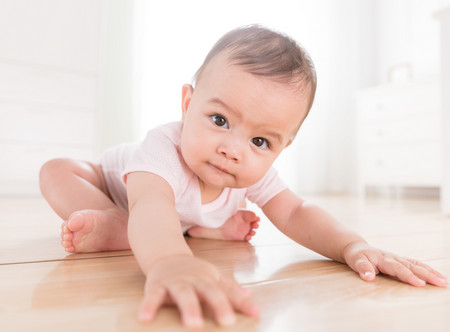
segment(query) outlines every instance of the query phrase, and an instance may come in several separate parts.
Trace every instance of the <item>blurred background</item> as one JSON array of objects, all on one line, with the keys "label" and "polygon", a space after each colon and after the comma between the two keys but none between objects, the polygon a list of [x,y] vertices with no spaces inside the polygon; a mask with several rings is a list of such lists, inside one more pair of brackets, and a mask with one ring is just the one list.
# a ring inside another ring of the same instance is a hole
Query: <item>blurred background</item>
[{"label": "blurred background", "polygon": [[441,18],[448,17],[449,0],[264,0],[192,1],[108,0],[0,0],[0,195],[38,195],[38,173],[40,165],[49,159],[62,156],[95,161],[103,150],[120,143],[142,139],[148,129],[165,122],[179,120],[181,115],[181,86],[191,80],[210,48],[224,33],[238,26],[258,23],[285,33],[297,40],[309,51],[318,72],[318,87],[315,104],[294,142],[275,164],[282,176],[297,193],[335,193],[354,194],[403,192],[409,190],[422,195],[439,195],[444,170],[442,100],[442,51]]}]

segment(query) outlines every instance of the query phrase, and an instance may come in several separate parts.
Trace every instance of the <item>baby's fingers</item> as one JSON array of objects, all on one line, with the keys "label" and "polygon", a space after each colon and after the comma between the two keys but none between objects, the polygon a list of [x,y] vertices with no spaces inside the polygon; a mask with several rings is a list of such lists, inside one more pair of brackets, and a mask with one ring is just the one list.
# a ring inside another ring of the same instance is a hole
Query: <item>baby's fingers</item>
[{"label": "baby's fingers", "polygon": [[366,281],[370,281],[374,280],[376,275],[378,272],[368,258],[364,255],[360,255],[353,263],[349,264],[352,269],[358,273],[362,279]]},{"label": "baby's fingers", "polygon": [[201,296],[203,301],[210,307],[217,322],[221,325],[226,326],[232,326],[235,322],[235,315],[229,299],[226,295],[224,291],[216,284],[211,283],[207,281],[203,281],[196,284],[196,288],[198,292]]},{"label": "baby's fingers", "polygon": [[431,275],[433,274],[422,266],[424,265],[419,265],[415,262],[397,257],[386,256],[379,263],[378,267],[380,271],[386,274],[399,278],[400,280],[410,284],[414,286],[421,287],[425,286],[427,282],[435,284],[437,282],[439,286],[444,286]]},{"label": "baby's fingers", "polygon": [[181,282],[173,284],[168,287],[171,298],[175,303],[179,310],[181,314],[183,325],[190,328],[199,328],[203,326],[202,312],[199,299],[197,294],[195,290],[190,283],[183,283]]},{"label": "baby's fingers", "polygon": [[256,305],[252,300],[250,296],[251,293],[250,290],[242,288],[237,282],[233,280],[228,280],[227,291],[229,295],[230,300],[234,308],[244,314],[253,317],[259,316],[259,309]]},{"label": "baby's fingers", "polygon": [[156,313],[163,303],[166,295],[165,289],[161,287],[155,287],[147,289],[144,295],[144,299],[142,300],[138,315],[139,320],[144,323],[148,323],[152,321],[155,317]]},{"label": "baby's fingers", "polygon": [[414,286],[421,287],[425,286],[426,282],[417,276],[409,269],[393,257],[386,256],[378,262],[378,266],[379,270],[383,273],[391,276],[396,277],[401,280]]},{"label": "baby's fingers", "polygon": [[437,271],[433,269],[427,265],[410,259],[398,258],[399,262],[412,272],[412,273],[425,282],[436,286],[445,287],[447,283],[447,278]]}]

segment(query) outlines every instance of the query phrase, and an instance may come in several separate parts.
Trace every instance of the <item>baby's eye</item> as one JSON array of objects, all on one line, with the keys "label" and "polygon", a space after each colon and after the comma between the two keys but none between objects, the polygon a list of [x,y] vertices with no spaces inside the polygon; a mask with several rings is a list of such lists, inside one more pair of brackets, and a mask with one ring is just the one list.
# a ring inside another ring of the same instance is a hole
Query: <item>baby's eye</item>
[{"label": "baby's eye", "polygon": [[211,118],[215,125],[219,126],[220,127],[228,128],[228,124],[226,119],[222,116],[218,115],[212,115]]},{"label": "baby's eye", "polygon": [[252,143],[256,146],[260,148],[268,148],[269,146],[269,144],[267,140],[261,137],[256,137],[252,139]]}]

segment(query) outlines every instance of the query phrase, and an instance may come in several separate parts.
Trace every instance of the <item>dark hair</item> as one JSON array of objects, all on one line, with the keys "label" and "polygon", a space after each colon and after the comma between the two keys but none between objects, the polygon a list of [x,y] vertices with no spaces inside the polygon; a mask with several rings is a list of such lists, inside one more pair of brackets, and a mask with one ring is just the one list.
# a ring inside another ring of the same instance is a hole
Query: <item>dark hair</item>
[{"label": "dark hair", "polygon": [[247,72],[256,75],[271,78],[281,83],[289,84],[300,89],[310,88],[310,98],[308,108],[308,113],[313,103],[316,89],[317,81],[316,73],[313,62],[307,52],[296,42],[290,37],[258,25],[249,25],[232,30],[219,39],[207,55],[203,63],[194,76],[194,81],[199,80],[204,69],[213,57],[225,50],[230,52],[229,59],[234,64],[244,67]]}]

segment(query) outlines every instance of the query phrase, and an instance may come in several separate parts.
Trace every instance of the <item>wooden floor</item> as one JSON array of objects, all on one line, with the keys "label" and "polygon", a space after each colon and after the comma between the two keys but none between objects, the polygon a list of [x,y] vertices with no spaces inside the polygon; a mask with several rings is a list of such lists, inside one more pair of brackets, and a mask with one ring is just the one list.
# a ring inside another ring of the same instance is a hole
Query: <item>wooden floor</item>
[{"label": "wooden floor", "polygon": [[[191,239],[190,244],[196,255],[216,264],[224,273],[234,275],[238,282],[251,289],[255,300],[261,308],[261,318],[255,319],[239,316],[235,327],[227,329],[217,328],[209,317],[205,331],[428,331],[450,331],[450,289],[430,286],[415,288],[386,277],[378,277],[373,283],[364,282],[346,266],[330,261],[290,241],[263,219],[261,227],[251,243]],[[172,308],[163,309],[153,324],[146,326],[137,323],[136,315],[142,292],[144,279],[130,251],[103,253],[66,255],[59,244],[59,220],[41,198],[0,198],[0,331],[182,331],[178,312]],[[450,219],[440,214],[438,201],[433,199],[361,198],[336,196],[309,198],[331,212],[350,227],[364,235],[372,245],[422,260],[450,276]]]}]

